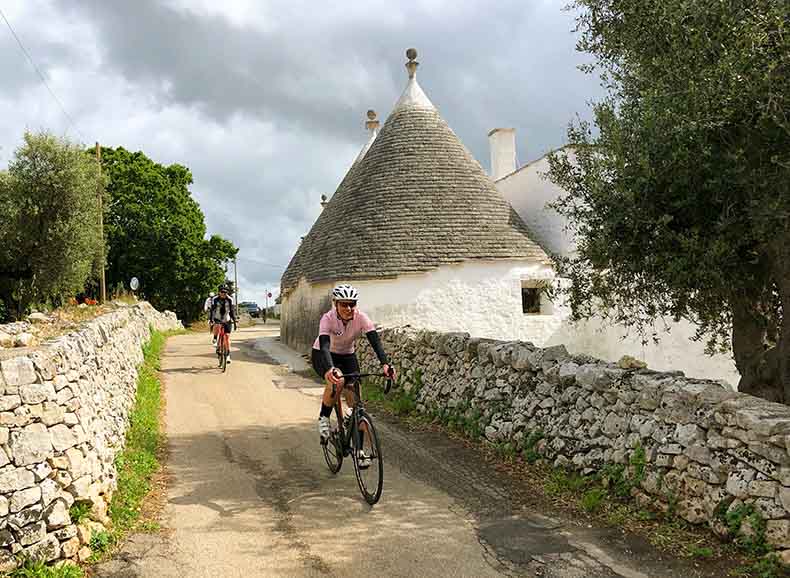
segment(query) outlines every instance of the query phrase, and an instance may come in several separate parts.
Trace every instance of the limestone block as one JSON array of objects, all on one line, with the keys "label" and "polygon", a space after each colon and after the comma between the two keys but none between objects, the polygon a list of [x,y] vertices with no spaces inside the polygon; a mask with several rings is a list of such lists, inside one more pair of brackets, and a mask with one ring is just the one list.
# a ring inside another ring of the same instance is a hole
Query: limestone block
[{"label": "limestone block", "polygon": [[47,524],[47,530],[53,530],[68,526],[71,522],[69,509],[63,501],[58,499],[53,502],[44,512],[44,518]]},{"label": "limestone block", "polygon": [[42,507],[38,503],[14,514],[9,514],[7,520],[9,526],[16,530],[18,530],[31,524],[40,521],[42,516]]},{"label": "limestone block", "polygon": [[698,442],[704,441],[706,437],[706,432],[702,428],[695,424],[690,424],[684,425],[678,424],[676,428],[675,435],[678,442],[684,447],[696,444]]},{"label": "limestone block", "polygon": [[72,537],[61,544],[61,554],[63,558],[69,559],[74,558],[78,554],[80,547],[80,540],[76,537]]},{"label": "limestone block", "polygon": [[0,348],[11,348],[14,344],[14,340],[12,335],[10,335],[4,331],[0,331]]},{"label": "limestone block", "polygon": [[67,490],[70,493],[78,500],[87,500],[91,498],[89,492],[91,484],[91,480],[90,476],[83,476],[74,480]]},{"label": "limestone block", "polygon": [[22,402],[21,398],[17,393],[12,395],[8,395],[0,396],[0,411],[11,411],[15,409],[20,406]]},{"label": "limestone block", "polygon": [[42,541],[26,549],[25,554],[33,560],[48,562],[58,559],[61,554],[61,549],[59,540],[53,535],[45,536]]},{"label": "limestone block", "polygon": [[743,429],[766,437],[781,434],[790,434],[790,408],[761,400],[755,401],[752,397],[751,403],[745,407],[738,407],[735,412],[735,418],[737,425]]},{"label": "limestone block", "polygon": [[14,347],[32,347],[36,345],[37,341],[34,335],[28,332],[17,334],[14,338]]},{"label": "limestone block", "polygon": [[46,508],[52,501],[58,497],[60,491],[60,487],[55,480],[49,478],[40,482],[39,486],[41,489],[41,504]]},{"label": "limestone block", "polygon": [[787,514],[786,510],[772,498],[758,498],[753,501],[756,510],[767,520],[774,520],[786,518]]},{"label": "limestone block", "polygon": [[64,405],[75,396],[71,386],[67,386],[57,392],[56,401],[59,405]]},{"label": "limestone block", "polygon": [[83,562],[87,561],[90,557],[92,553],[91,549],[87,546],[83,546],[79,551],[77,556],[79,561]]},{"label": "limestone block", "polygon": [[60,487],[65,488],[69,487],[73,480],[71,474],[67,471],[60,469],[55,471],[55,474],[53,478]]},{"label": "limestone block", "polygon": [[77,524],[71,524],[54,532],[54,534],[58,539],[62,541],[66,541],[71,539],[77,537]]},{"label": "limestone block", "polygon": [[53,379],[53,385],[56,391],[56,392],[61,390],[69,385],[69,380],[67,376],[62,374],[56,374]]},{"label": "limestone block", "polygon": [[780,520],[771,520],[766,523],[766,540],[768,543],[776,548],[790,548],[790,520],[786,519]]},{"label": "limestone block", "polygon": [[27,546],[43,540],[46,535],[46,525],[44,521],[40,521],[21,528],[17,533],[18,541],[22,546]]},{"label": "limestone block", "polygon": [[41,462],[36,464],[29,468],[33,472],[36,482],[40,482],[48,477],[52,473],[52,469],[48,462]]},{"label": "limestone block", "polygon": [[0,427],[0,445],[5,445],[9,442],[10,436],[10,431],[8,427]]},{"label": "limestone block", "polygon": [[41,498],[41,489],[38,485],[30,488],[18,491],[12,494],[10,501],[10,513],[16,513],[31,505],[38,503]]},{"label": "limestone block", "polygon": [[706,465],[711,465],[712,457],[710,450],[702,444],[696,444],[686,448],[683,453],[693,461]]},{"label": "limestone block", "polygon": [[0,518],[2,518],[8,515],[9,511],[9,502],[7,498],[3,496],[0,496]]},{"label": "limestone block", "polygon": [[699,524],[704,522],[708,519],[705,510],[701,501],[697,499],[690,499],[688,500],[682,500],[678,505],[678,512],[681,517],[692,524]]},{"label": "limestone block", "polygon": [[48,429],[51,436],[51,442],[56,451],[64,451],[80,443],[79,439],[72,429],[63,424],[58,424]]},{"label": "limestone block", "polygon": [[52,440],[49,432],[43,424],[37,423],[29,425],[20,431],[15,431],[11,432],[10,447],[15,465],[26,465],[44,461],[52,455]]},{"label": "limestone block", "polygon": [[18,468],[10,465],[0,471],[0,493],[6,494],[33,486],[35,482],[33,473],[23,468]]},{"label": "limestone block", "polygon": [[752,470],[739,470],[731,473],[728,477],[726,484],[727,491],[734,496],[742,499],[748,497],[749,493],[749,485],[754,479],[756,473]]},{"label": "limestone block", "polygon": [[775,497],[779,485],[773,481],[766,481],[756,480],[749,483],[748,489],[749,495],[757,497],[767,497],[771,498]]},{"label": "limestone block", "polygon": [[629,420],[613,412],[610,412],[605,419],[601,429],[606,435],[613,436],[617,436],[627,431],[629,422]]},{"label": "limestone block", "polygon": [[61,489],[58,494],[58,497],[64,501],[69,508],[74,504],[75,500],[73,495],[67,491]]},{"label": "limestone block", "polygon": [[27,357],[20,357],[13,358],[0,361],[0,368],[6,385],[11,386],[20,386],[36,382],[36,375],[34,366],[32,360]]},{"label": "limestone block", "polygon": [[790,512],[790,487],[784,486],[780,486],[778,492],[778,497],[780,502],[787,511]]},{"label": "limestone block", "polygon": [[747,445],[750,451],[771,461],[782,466],[790,466],[790,456],[785,448],[779,448],[773,445],[757,442],[752,442]]},{"label": "limestone block", "polygon": [[41,419],[42,423],[48,426],[52,426],[64,422],[65,411],[64,407],[54,402],[45,402],[43,405]]},{"label": "limestone block", "polygon": [[0,547],[6,547],[10,545],[16,541],[11,531],[5,529],[0,531]]},{"label": "limestone block", "polygon": [[565,386],[569,386],[574,384],[576,380],[576,374],[579,369],[579,365],[573,362],[566,362],[561,365],[559,369],[559,381],[561,385]]}]

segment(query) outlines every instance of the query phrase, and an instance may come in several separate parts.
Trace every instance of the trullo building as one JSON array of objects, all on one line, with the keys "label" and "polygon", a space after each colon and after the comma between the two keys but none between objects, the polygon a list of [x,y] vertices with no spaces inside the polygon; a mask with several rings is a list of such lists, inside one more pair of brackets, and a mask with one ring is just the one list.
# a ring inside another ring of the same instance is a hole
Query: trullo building
[{"label": "trullo building", "polygon": [[283,340],[292,347],[307,351],[316,335],[320,315],[330,307],[330,289],[338,282],[351,282],[361,290],[360,306],[380,326],[408,325],[446,331],[465,331],[480,337],[528,340],[541,345],[558,329],[562,319],[539,289],[554,274],[547,254],[530,236],[526,224],[496,188],[489,177],[451,129],[417,82],[416,50],[408,50],[408,79],[406,88],[379,132],[373,134],[295,253],[281,280]]}]

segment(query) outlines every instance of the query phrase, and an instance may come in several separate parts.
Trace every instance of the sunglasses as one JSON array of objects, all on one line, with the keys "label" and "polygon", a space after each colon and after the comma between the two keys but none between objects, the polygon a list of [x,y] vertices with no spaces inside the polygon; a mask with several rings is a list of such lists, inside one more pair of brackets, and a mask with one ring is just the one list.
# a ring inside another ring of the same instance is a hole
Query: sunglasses
[{"label": "sunglasses", "polygon": [[347,308],[352,309],[356,308],[357,304],[356,302],[348,302],[338,301],[336,305],[341,306]]}]

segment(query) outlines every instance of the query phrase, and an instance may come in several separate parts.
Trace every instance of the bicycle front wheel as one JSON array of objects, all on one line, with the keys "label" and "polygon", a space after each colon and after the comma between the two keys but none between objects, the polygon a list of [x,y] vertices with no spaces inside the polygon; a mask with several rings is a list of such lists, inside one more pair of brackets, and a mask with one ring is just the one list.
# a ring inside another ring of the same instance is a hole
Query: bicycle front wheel
[{"label": "bicycle front wheel", "polygon": [[341,469],[343,458],[343,454],[341,436],[337,424],[336,413],[334,410],[330,415],[330,429],[331,433],[329,439],[321,441],[322,448],[327,465],[331,473],[336,474]]},{"label": "bicycle front wheel", "polygon": [[383,464],[379,440],[371,419],[365,412],[358,417],[357,430],[354,434],[354,446],[352,454],[354,467],[359,487],[363,496],[368,504],[373,505],[379,501],[383,488]]}]

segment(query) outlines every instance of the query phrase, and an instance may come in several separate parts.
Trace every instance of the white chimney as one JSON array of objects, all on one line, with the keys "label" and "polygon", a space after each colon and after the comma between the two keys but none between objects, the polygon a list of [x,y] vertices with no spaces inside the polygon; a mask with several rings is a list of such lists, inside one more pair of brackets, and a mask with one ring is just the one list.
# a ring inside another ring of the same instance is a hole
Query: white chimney
[{"label": "white chimney", "polygon": [[497,180],[515,171],[516,165],[515,129],[511,128],[495,128],[488,133],[490,149],[491,165],[491,176],[493,180]]}]

